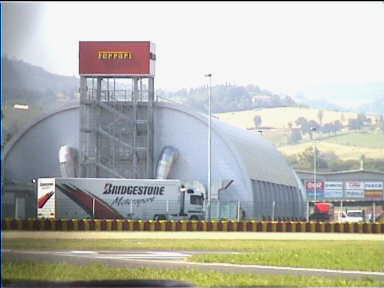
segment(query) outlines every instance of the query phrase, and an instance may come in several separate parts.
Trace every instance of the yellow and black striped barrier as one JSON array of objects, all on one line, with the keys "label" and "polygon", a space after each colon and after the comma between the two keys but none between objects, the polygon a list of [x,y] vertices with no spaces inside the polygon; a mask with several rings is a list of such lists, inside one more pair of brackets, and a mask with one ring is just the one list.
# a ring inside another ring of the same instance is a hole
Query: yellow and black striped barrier
[{"label": "yellow and black striped barrier", "polygon": [[327,222],[287,222],[265,221],[226,221],[214,220],[210,221],[186,220],[179,221],[161,220],[157,221],[153,220],[137,220],[115,219],[14,219],[5,219],[2,224],[2,229],[6,231],[16,230],[23,231],[163,231],[178,232],[176,231],[227,232],[280,232],[339,233],[372,233],[376,234],[380,233],[384,234],[384,223],[349,223]]}]

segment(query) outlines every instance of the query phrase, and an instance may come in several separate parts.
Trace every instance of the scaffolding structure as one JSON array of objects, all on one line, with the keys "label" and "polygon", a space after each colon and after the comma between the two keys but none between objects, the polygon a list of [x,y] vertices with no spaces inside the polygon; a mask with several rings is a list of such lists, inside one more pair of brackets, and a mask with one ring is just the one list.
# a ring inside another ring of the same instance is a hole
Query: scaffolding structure
[{"label": "scaffolding structure", "polygon": [[80,81],[80,177],[89,178],[123,178],[138,179],[153,178],[153,149],[154,127],[153,119],[154,93],[154,77],[117,77],[81,76]]}]

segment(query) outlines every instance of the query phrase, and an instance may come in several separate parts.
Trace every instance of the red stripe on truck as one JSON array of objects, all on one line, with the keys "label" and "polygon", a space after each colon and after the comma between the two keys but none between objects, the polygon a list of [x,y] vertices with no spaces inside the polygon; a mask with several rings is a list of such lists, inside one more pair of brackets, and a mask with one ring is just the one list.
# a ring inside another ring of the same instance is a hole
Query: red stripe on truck
[{"label": "red stripe on truck", "polygon": [[83,208],[85,212],[92,216],[93,212],[93,199],[94,201],[94,209],[95,215],[93,216],[97,219],[120,219],[124,218],[120,213],[113,208],[107,203],[101,199],[89,192],[81,190],[77,187],[73,185],[63,184],[56,184],[56,188],[57,187],[67,196],[81,207]]},{"label": "red stripe on truck", "polygon": [[49,192],[38,199],[38,205],[39,209],[43,208],[44,206],[51,197],[53,196],[54,192]]}]

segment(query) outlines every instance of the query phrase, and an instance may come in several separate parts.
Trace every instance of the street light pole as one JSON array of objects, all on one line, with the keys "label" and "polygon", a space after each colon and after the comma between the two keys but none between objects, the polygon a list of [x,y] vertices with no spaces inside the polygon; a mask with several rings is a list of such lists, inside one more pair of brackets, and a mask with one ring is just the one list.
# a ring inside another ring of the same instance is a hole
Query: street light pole
[{"label": "street light pole", "polygon": [[[317,163],[316,159],[317,155],[316,150],[316,141],[317,140],[313,139],[314,158],[314,200],[316,203],[317,197],[317,191],[316,174],[316,169]],[[310,129],[313,131],[316,131],[316,128],[314,127]]]},{"label": "street light pole", "polygon": [[211,215],[211,166],[211,110],[212,84],[212,74],[206,74],[205,77],[209,77],[209,97],[208,102],[209,118],[209,122],[208,127],[209,125],[208,132],[208,218],[210,221]]},{"label": "street light pole", "polygon": [[317,164],[316,157],[316,144],[314,140],[314,200],[316,203],[317,196],[316,198],[317,194],[317,190],[316,175],[316,168]]}]

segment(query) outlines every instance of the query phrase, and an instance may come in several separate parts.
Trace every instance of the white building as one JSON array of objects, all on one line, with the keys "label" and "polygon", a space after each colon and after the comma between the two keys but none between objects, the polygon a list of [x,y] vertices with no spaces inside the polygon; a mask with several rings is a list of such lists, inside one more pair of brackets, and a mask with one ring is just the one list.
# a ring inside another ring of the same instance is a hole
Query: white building
[{"label": "white building", "polygon": [[[213,117],[212,122],[212,181],[213,185],[212,199],[223,201],[239,201],[246,218],[279,217],[304,218],[306,213],[305,204],[305,195],[300,181],[285,159],[267,139],[236,127],[231,126]],[[30,180],[40,177],[62,177],[59,162],[59,149],[64,145],[79,149],[79,106],[76,104],[50,113],[39,119],[17,135],[8,144],[4,153],[5,165],[6,193],[5,210],[6,216],[22,218],[35,216],[36,194]],[[164,146],[173,146],[180,154],[172,167],[168,179],[197,180],[206,185],[208,181],[208,117],[185,106],[156,101],[154,112],[154,161],[158,160]],[[226,189],[217,193],[218,189],[224,188],[231,183]]]}]

